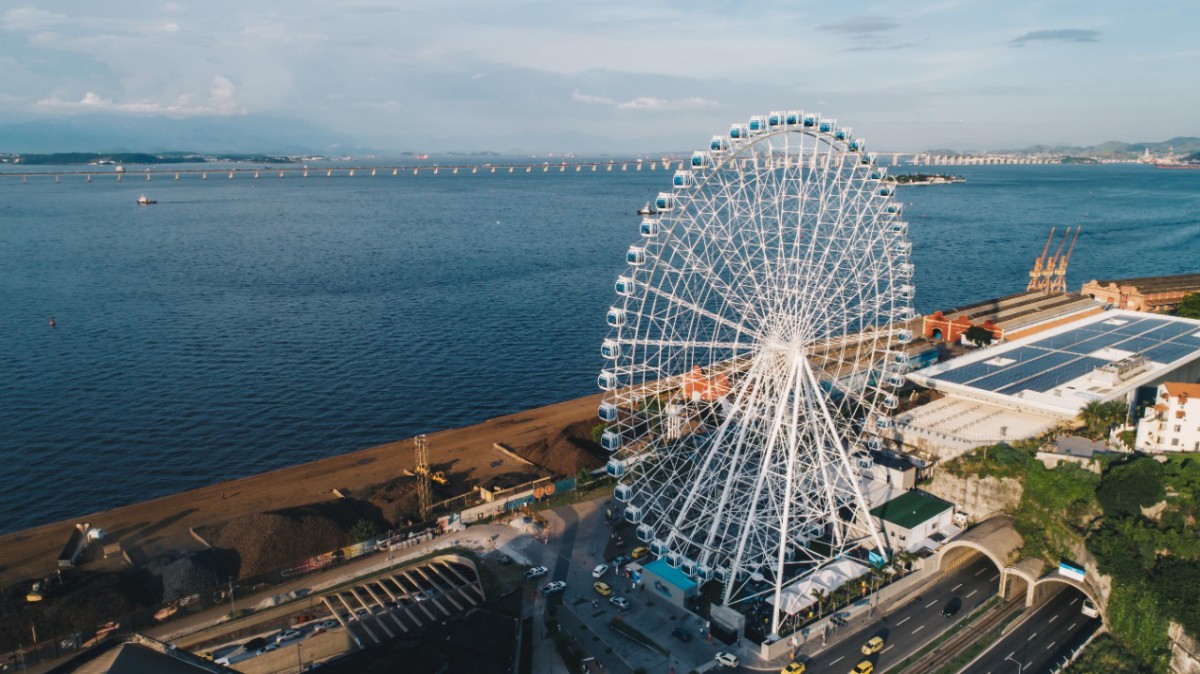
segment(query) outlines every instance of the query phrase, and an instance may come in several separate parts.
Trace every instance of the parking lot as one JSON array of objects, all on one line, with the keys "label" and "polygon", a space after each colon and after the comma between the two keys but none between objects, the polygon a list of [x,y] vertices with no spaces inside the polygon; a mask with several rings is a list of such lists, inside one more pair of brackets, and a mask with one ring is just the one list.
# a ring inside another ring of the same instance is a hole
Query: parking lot
[{"label": "parking lot", "polygon": [[404,635],[418,632],[427,626],[458,614],[481,602],[485,595],[476,573],[471,567],[450,557],[438,557],[410,567],[388,571],[321,595],[314,608],[292,613],[281,621],[262,624],[262,630],[216,646],[207,646],[202,651],[214,660],[248,674],[303,670],[316,663],[358,648],[370,647]]},{"label": "parking lot", "polygon": [[323,596],[322,601],[340,624],[348,628],[358,644],[367,647],[407,634],[416,632],[434,622],[438,622],[480,603],[484,598],[484,593],[474,570],[464,564],[440,558],[420,565],[382,574],[371,579]]}]

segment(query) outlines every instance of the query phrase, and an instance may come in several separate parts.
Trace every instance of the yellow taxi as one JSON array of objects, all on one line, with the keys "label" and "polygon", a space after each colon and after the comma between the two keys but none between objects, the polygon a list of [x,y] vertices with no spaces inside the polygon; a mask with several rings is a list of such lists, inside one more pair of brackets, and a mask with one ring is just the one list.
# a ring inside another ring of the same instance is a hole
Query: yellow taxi
[{"label": "yellow taxi", "polygon": [[649,551],[646,547],[636,547],[630,554],[631,559],[639,559],[647,555]]},{"label": "yellow taxi", "polygon": [[786,665],[783,669],[780,670],[780,674],[803,674],[806,670],[806,665],[798,661],[792,661]]},{"label": "yellow taxi", "polygon": [[596,591],[602,596],[607,597],[612,595],[612,590],[608,584],[603,582],[596,582],[593,586]]},{"label": "yellow taxi", "polygon": [[885,644],[884,640],[881,637],[877,636],[872,638],[862,646],[861,651],[864,655],[871,655],[880,652],[883,648]]},{"label": "yellow taxi", "polygon": [[874,670],[874,665],[869,661],[861,661],[851,672],[851,674],[872,674]]}]

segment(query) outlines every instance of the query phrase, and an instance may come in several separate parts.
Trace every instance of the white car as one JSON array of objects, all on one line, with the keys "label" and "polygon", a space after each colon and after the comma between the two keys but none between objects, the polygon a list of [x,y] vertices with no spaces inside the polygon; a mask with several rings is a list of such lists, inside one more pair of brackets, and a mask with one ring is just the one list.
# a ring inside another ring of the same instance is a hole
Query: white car
[{"label": "white car", "polygon": [[275,642],[280,643],[293,638],[299,637],[301,633],[298,630],[289,628],[278,633],[275,637]]},{"label": "white car", "polygon": [[1081,608],[1081,613],[1085,616],[1091,618],[1095,618],[1099,616],[1098,606],[1089,599],[1085,599]]},{"label": "white car", "polygon": [[598,565],[593,569],[592,574],[593,578],[602,578],[607,572],[610,567],[606,564],[602,564],[604,563]]},{"label": "white car", "polygon": [[619,609],[623,610],[627,610],[631,607],[631,603],[626,598],[619,596],[613,596],[608,601]]},{"label": "white car", "polygon": [[725,668],[731,668],[739,666],[739,659],[732,653],[722,651],[715,654],[714,659],[718,666]]},{"label": "white car", "polygon": [[278,643],[269,643],[260,648],[256,653],[256,655],[262,655],[268,652],[276,650],[280,647]]},{"label": "white car", "polygon": [[523,575],[526,580],[532,580],[547,575],[549,572],[548,568],[544,566],[536,566],[525,571]]},{"label": "white car", "polygon": [[563,581],[552,581],[541,588],[542,594],[547,596],[566,590],[567,584]]}]

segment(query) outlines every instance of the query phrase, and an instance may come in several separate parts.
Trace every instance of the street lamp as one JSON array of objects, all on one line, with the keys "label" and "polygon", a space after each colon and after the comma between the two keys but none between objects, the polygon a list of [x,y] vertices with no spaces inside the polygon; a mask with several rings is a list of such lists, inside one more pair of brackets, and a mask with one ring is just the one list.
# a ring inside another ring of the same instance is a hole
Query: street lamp
[{"label": "street lamp", "polygon": [[1007,661],[1011,661],[1018,666],[1018,674],[1022,674],[1023,665],[1019,661],[1011,659],[1011,656],[1006,656],[1005,659]]}]

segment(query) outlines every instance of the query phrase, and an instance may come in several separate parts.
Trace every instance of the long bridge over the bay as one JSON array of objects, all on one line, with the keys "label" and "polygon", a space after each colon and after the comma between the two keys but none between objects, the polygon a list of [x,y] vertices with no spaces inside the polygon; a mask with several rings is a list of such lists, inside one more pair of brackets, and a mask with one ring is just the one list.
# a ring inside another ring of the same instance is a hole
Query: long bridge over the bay
[{"label": "long bridge over the bay", "polygon": [[[687,158],[665,157],[660,159],[650,159],[540,162],[437,164],[433,163],[372,165],[331,164],[309,165],[240,162],[233,166],[217,163],[210,166],[191,164],[184,166],[168,164],[138,165],[134,168],[118,165],[91,165],[74,169],[47,166],[45,170],[22,167],[16,163],[0,168],[0,181],[17,179],[27,183],[30,179],[79,180],[90,182],[97,180],[140,180],[198,178],[202,180],[248,178],[390,176],[413,175],[510,175],[544,173],[600,173],[686,169]],[[941,166],[1052,163],[1049,159],[1009,155],[943,155],[887,153],[879,155],[882,164],[894,166]]]}]

